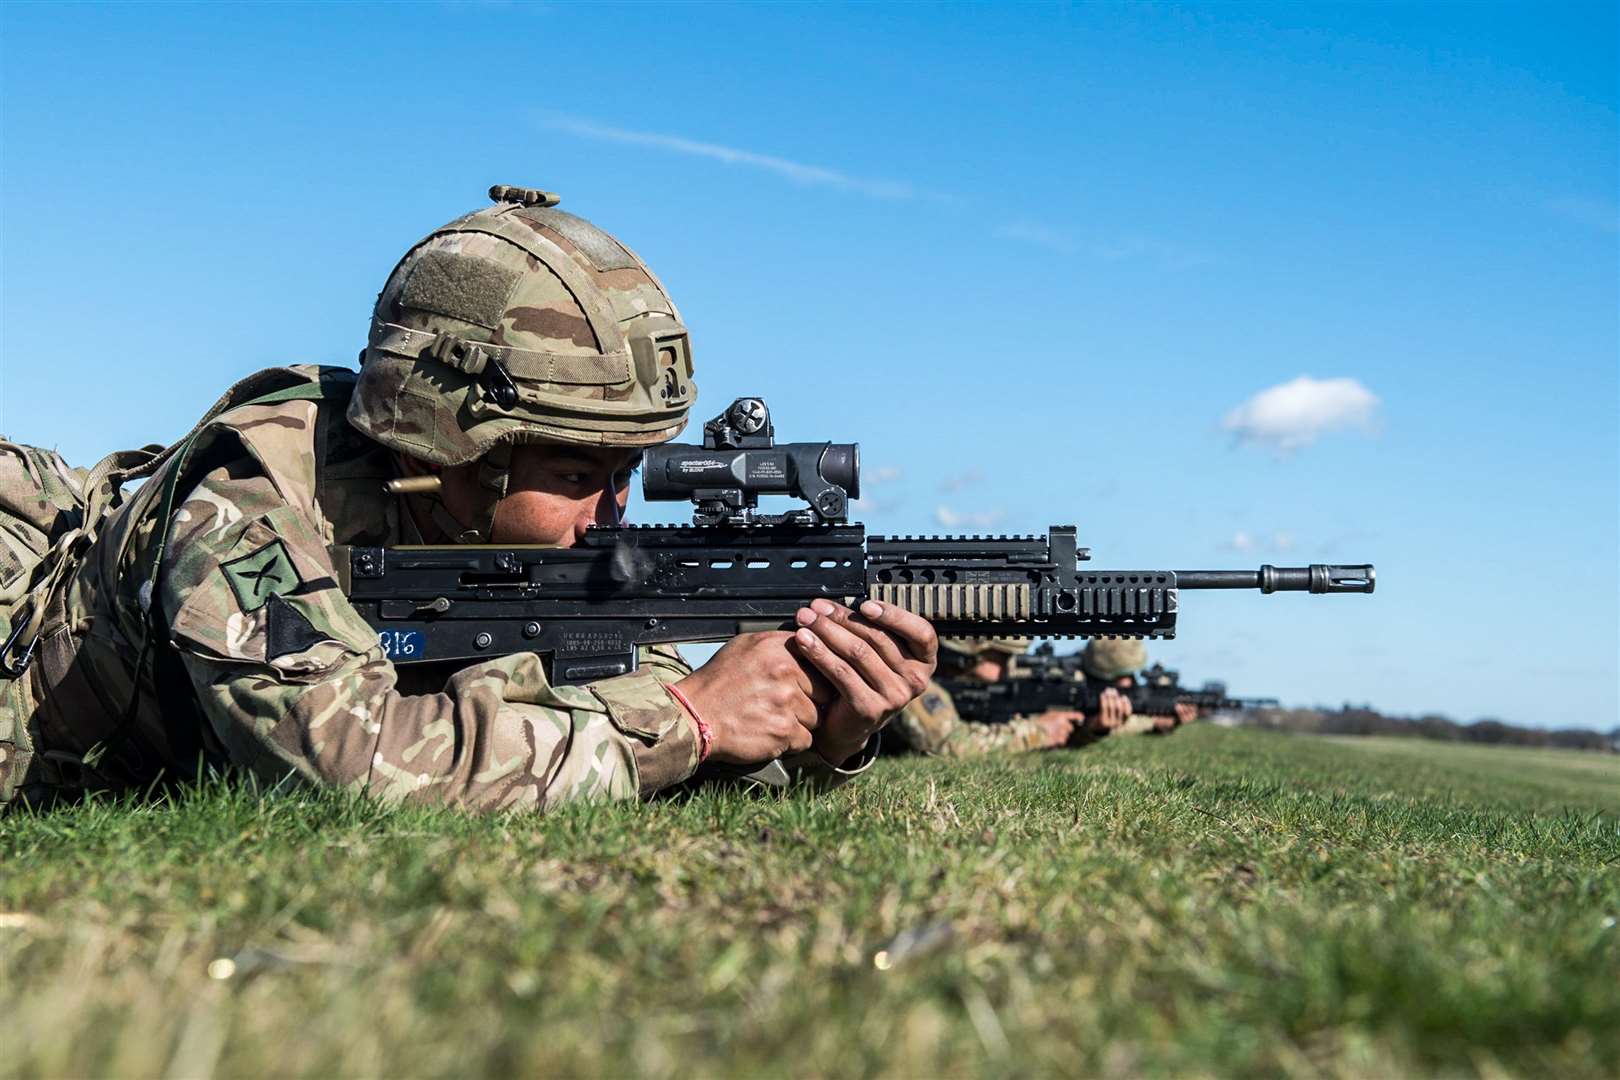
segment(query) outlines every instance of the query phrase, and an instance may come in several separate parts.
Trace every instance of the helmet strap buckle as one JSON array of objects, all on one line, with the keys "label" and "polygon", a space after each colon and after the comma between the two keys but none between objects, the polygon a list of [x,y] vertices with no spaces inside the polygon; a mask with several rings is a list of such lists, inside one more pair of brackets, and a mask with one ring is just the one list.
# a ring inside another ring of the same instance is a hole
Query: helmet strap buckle
[{"label": "helmet strap buckle", "polygon": [[482,395],[501,410],[510,410],[516,405],[519,397],[517,386],[498,351],[468,341],[448,332],[440,331],[424,351],[427,357],[470,376],[479,377]]},{"label": "helmet strap buckle", "polygon": [[488,353],[477,344],[465,340],[451,333],[440,331],[424,351],[425,355],[438,362],[469,375],[477,376],[483,372],[490,358]]}]

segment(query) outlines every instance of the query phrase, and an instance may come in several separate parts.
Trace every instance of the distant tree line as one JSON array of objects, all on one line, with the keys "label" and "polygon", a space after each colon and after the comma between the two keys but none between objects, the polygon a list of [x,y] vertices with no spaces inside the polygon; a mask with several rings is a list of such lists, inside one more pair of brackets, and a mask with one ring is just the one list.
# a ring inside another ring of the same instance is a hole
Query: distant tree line
[{"label": "distant tree line", "polygon": [[1339,708],[1256,708],[1237,714],[1239,724],[1246,726],[1302,733],[1344,735],[1387,735],[1420,737],[1443,741],[1570,749],[1610,753],[1620,752],[1620,726],[1608,732],[1583,729],[1541,729],[1510,724],[1495,718],[1485,718],[1463,724],[1439,713],[1412,717],[1385,715],[1366,705],[1358,706],[1347,704]]}]

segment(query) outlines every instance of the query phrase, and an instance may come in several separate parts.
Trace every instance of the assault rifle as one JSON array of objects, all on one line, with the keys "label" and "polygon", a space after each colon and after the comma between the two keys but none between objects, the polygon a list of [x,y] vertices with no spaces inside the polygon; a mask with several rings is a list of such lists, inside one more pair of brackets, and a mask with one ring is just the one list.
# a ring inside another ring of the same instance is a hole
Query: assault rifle
[{"label": "assault rifle", "polygon": [[[1098,710],[1102,691],[1111,687],[1108,683],[1090,679],[1080,670],[1078,654],[1056,656],[1047,642],[1030,654],[1015,658],[1014,675],[995,683],[955,678],[939,678],[940,685],[949,692],[959,713],[968,720],[1001,724],[1022,716],[1035,716],[1053,709],[1093,714]],[[1145,672],[1143,679],[1128,687],[1115,687],[1131,701],[1133,715],[1174,716],[1176,704],[1192,704],[1201,710],[1223,711],[1274,706],[1277,699],[1263,698],[1242,699],[1229,697],[1223,684],[1211,682],[1196,690],[1179,686],[1179,674],[1156,665]]]},{"label": "assault rifle", "polygon": [[[790,627],[796,610],[814,599],[892,603],[929,619],[941,636],[1174,637],[1181,590],[1230,589],[1324,593],[1373,592],[1373,566],[1263,567],[1246,571],[1090,570],[1073,526],[1053,526],[1044,537],[868,537],[861,525],[847,522],[849,500],[860,496],[857,444],[776,443],[768,409],[759,398],[741,398],[705,426],[702,447],[676,444],[650,448],[643,458],[643,493],[648,500],[691,500],[695,505],[693,524],[594,527],[571,549],[511,545],[339,546],[333,552],[342,588],[395,663],[470,662],[524,650],[549,655],[554,683],[579,684],[634,671],[638,647],[652,644],[727,640],[744,631]],[[760,494],[787,494],[808,506],[773,516],[758,511]]]},{"label": "assault rifle", "polygon": [[[1197,690],[1181,686],[1179,672],[1156,662],[1139,673],[1139,689],[1160,691],[1153,695],[1143,695],[1132,701],[1140,704],[1134,711],[1151,715],[1169,715],[1171,711],[1164,703],[1178,701],[1194,704],[1210,711],[1273,707],[1279,703],[1275,698],[1236,698],[1228,696],[1225,682],[1208,680]],[[1013,657],[1007,674],[1010,680],[1050,682],[1083,680],[1089,678],[1082,667],[1080,651],[1058,655],[1050,641],[1043,642],[1027,653]]]}]

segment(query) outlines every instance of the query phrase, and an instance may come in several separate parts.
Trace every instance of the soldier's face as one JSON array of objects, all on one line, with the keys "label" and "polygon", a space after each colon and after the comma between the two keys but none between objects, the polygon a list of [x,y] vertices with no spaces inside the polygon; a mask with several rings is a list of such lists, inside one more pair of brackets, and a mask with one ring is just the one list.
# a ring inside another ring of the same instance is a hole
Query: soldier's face
[{"label": "soldier's face", "polygon": [[[623,519],[630,479],[641,455],[639,450],[531,444],[513,448],[507,494],[496,507],[491,542],[572,547],[592,524],[608,525]],[[442,494],[447,510],[459,520],[471,520],[477,511],[477,465],[445,470]]]},{"label": "soldier's face", "polygon": [[987,683],[995,683],[1001,681],[1005,676],[1009,663],[1009,658],[1003,654],[997,653],[988,653],[978,657],[970,671],[972,675]]}]

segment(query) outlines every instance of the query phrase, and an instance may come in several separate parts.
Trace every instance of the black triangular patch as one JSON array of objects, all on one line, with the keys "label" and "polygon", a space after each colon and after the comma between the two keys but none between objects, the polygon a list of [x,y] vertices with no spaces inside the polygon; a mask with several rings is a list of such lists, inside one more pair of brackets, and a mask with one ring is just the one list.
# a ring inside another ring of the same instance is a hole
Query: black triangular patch
[{"label": "black triangular patch", "polygon": [[273,660],[282,656],[303,652],[320,642],[332,639],[331,635],[323,633],[316,629],[300,611],[279,595],[271,595],[266,603],[268,658]]}]

